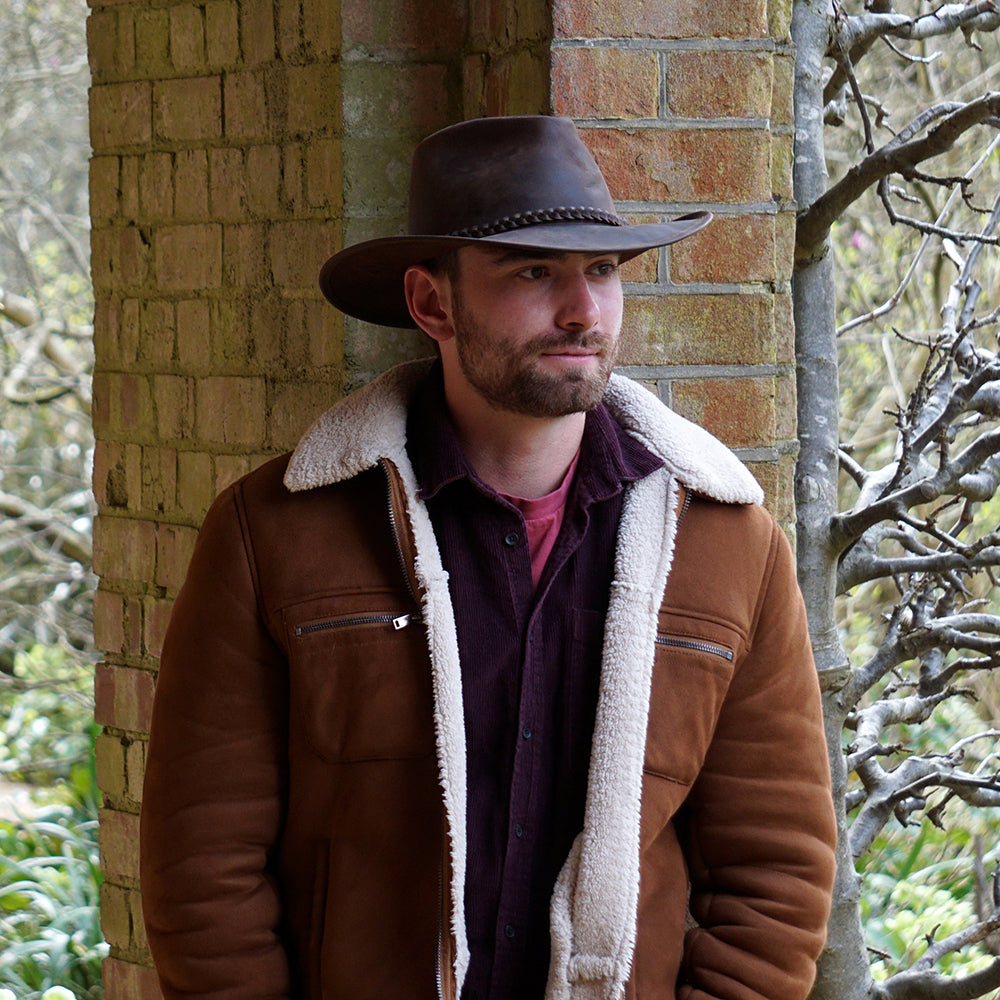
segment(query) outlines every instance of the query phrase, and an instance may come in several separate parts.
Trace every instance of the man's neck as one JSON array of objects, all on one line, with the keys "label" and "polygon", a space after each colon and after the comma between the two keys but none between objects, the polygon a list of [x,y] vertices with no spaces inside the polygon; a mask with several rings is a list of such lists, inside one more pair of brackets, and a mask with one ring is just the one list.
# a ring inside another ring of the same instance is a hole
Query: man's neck
[{"label": "man's neck", "polygon": [[480,479],[497,491],[512,496],[531,499],[546,495],[559,486],[580,446],[586,419],[585,413],[575,413],[560,417],[541,418],[500,410],[477,396],[455,399],[446,387],[446,401],[464,453]]}]

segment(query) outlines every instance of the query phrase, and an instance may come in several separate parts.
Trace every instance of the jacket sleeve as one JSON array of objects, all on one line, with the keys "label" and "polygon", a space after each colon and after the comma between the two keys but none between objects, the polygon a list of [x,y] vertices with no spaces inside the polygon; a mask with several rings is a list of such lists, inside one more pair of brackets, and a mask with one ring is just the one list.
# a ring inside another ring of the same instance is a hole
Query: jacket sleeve
[{"label": "jacket sleeve", "polygon": [[692,887],[690,909],[697,926],[686,935],[679,1000],[803,1000],[815,976],[815,962],[824,944],[834,871],[835,828],[818,684],[809,644],[804,607],[796,581],[791,550],[781,530],[772,522],[770,552],[746,654],[736,667],[704,766],[688,799],[687,849]]},{"label": "jacket sleeve", "polygon": [[268,870],[269,856],[280,832],[286,781],[286,665],[283,655],[265,627],[257,604],[253,565],[233,488],[223,493],[210,510],[196,544],[186,581],[175,604],[162,652],[146,766],[141,819],[141,885],[147,933],[165,1000],[196,997],[217,1000],[276,1000],[290,996],[289,963],[280,937],[281,903]]}]

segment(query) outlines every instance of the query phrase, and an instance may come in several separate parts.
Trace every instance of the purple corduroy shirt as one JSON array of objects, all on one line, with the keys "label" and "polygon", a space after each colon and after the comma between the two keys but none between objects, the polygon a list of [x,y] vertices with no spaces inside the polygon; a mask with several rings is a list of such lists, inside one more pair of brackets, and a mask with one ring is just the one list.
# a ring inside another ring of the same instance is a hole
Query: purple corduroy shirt
[{"label": "purple corduroy shirt", "polygon": [[549,903],[555,880],[582,823],[599,681],[603,631],[624,487],[662,466],[662,461],[625,433],[602,405],[587,415],[577,473],[569,494],[562,528],[535,589],[521,512],[478,478],[462,451],[444,401],[439,365],[418,393],[409,412],[407,446],[447,570],[458,633],[468,757],[467,870],[465,905],[471,960],[461,1000],[532,1000],[543,996],[549,961]]}]

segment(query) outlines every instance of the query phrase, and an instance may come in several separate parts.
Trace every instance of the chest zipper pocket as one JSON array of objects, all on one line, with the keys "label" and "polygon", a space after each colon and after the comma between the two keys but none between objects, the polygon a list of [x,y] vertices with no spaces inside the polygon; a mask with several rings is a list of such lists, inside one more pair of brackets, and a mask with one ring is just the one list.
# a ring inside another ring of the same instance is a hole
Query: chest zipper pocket
[{"label": "chest zipper pocket", "polygon": [[394,630],[400,630],[412,624],[419,624],[422,620],[422,616],[418,613],[410,613],[398,615],[386,613],[373,613],[356,615],[344,618],[329,619],[296,626],[294,632],[295,636],[302,636],[324,631],[335,630],[341,628],[353,628],[371,625],[391,625]]},{"label": "chest zipper pocket", "polygon": [[735,658],[732,650],[722,645],[704,640],[661,634],[656,635],[656,644],[665,646],[701,652],[720,657],[731,662]]}]

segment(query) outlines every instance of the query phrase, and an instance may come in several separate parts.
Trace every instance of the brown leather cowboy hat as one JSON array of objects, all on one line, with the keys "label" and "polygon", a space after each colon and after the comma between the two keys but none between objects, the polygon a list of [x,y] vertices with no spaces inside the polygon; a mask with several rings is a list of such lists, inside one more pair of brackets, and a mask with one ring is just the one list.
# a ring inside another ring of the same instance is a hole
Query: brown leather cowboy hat
[{"label": "brown leather cowboy hat", "polygon": [[422,141],[414,151],[410,190],[408,235],[373,239],[346,248],[325,261],[318,284],[329,301],[346,313],[369,322],[394,327],[415,327],[405,302],[403,277],[407,268],[463,245],[505,246],[563,252],[619,252],[623,261],[651,248],[671,244],[695,233],[711,220],[710,212],[697,212],[662,223],[630,225],[618,216],[603,176],[570,119],[545,116],[516,116],[474,119],[442,129]]}]

